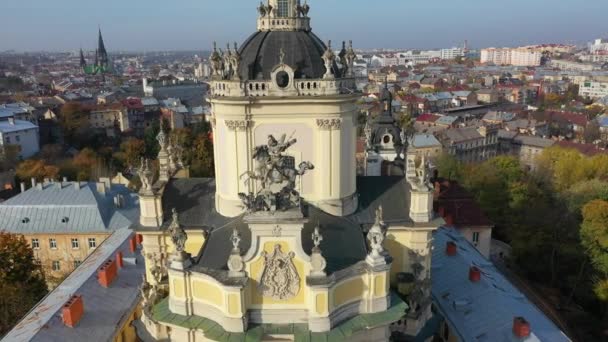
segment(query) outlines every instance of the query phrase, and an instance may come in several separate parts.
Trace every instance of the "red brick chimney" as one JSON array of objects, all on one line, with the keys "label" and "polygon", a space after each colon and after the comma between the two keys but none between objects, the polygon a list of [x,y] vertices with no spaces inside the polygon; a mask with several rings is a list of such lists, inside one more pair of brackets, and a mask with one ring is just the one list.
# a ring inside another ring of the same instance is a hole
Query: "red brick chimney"
[{"label": "red brick chimney", "polygon": [[446,245],[446,254],[449,256],[455,256],[457,253],[457,245],[453,241],[449,241]]},{"label": "red brick chimney", "polygon": [[137,245],[136,236],[133,236],[129,241],[129,248],[131,253],[134,253],[136,251],[137,247]]},{"label": "red brick chimney", "polygon": [[112,284],[115,279],[117,275],[117,266],[115,260],[109,260],[103,264],[101,268],[98,271],[98,281],[102,287],[108,288]]},{"label": "red brick chimney", "polygon": [[84,307],[83,303],[82,296],[78,295],[74,295],[66,302],[62,308],[62,319],[65,325],[69,327],[74,328],[82,318],[84,311]]},{"label": "red brick chimney", "polygon": [[481,271],[479,268],[475,266],[471,266],[469,272],[469,279],[470,281],[475,283],[480,281],[481,279]]},{"label": "red brick chimney", "polygon": [[116,253],[116,263],[118,267],[119,268],[123,268],[123,255],[120,251]]},{"label": "red brick chimney", "polygon": [[446,225],[449,226],[453,226],[454,224],[454,218],[452,214],[449,214],[444,217],[446,222]]},{"label": "red brick chimney", "polygon": [[141,234],[137,234],[136,236],[137,240],[137,244],[140,245],[142,244],[143,240],[143,235]]},{"label": "red brick chimney", "polygon": [[523,339],[529,337],[531,332],[530,325],[530,323],[522,317],[515,317],[513,323],[513,332],[515,336],[519,339]]}]

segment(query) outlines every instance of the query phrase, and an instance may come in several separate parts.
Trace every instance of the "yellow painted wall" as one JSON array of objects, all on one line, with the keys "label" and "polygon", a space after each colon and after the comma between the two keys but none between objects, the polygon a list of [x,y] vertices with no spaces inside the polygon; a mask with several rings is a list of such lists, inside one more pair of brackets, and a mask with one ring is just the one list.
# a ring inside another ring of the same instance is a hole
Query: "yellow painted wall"
[{"label": "yellow painted wall", "polygon": [[[279,305],[305,307],[306,303],[306,284],[305,280],[306,276],[306,272],[305,263],[296,256],[293,260],[296,270],[300,279],[300,289],[298,293],[295,297],[288,300],[280,301],[264,297],[259,293],[257,288],[264,268],[264,258],[260,256],[249,264],[250,274],[250,280],[248,284],[251,301],[252,305],[260,306],[261,305]],[[280,244],[282,253],[288,253],[293,250],[290,246],[290,243],[286,241],[266,241],[263,250],[270,254],[273,253],[275,245]]]},{"label": "yellow painted wall", "polygon": [[123,325],[114,339],[114,342],[134,342],[138,341],[135,328],[132,326],[132,322],[140,317],[141,317],[141,308],[138,304],[130,315],[129,318]]},{"label": "yellow painted wall", "polygon": [[374,295],[375,297],[379,297],[386,296],[386,277],[383,275],[378,275],[374,277]]},{"label": "yellow painted wall", "polygon": [[221,309],[224,305],[225,292],[219,287],[210,283],[209,281],[201,280],[193,280],[192,283],[193,299],[201,301],[213,305]]},{"label": "yellow painted wall", "polygon": [[364,276],[358,277],[344,282],[335,287],[332,291],[333,299],[331,308],[333,309],[353,301],[361,299],[368,286]]},{"label": "yellow painted wall", "polygon": [[[34,250],[34,257],[40,261],[45,272],[49,278],[59,278],[72,272],[75,268],[75,261],[84,261],[89,254],[93,252],[96,248],[89,248],[88,241],[89,238],[95,238],[97,248],[110,234],[105,233],[101,234],[29,234],[23,235],[28,244],[32,246],[32,239],[38,239],[39,243],[39,248]],[[60,261],[60,271],[52,271],[52,261]],[[72,249],[71,238],[77,238],[80,246],[76,249]],[[55,239],[57,245],[56,249],[50,249],[50,239]]]},{"label": "yellow painted wall", "polygon": [[328,313],[328,298],[327,293],[317,293],[315,297],[315,310],[318,315],[323,315]]},{"label": "yellow painted wall", "polygon": [[180,298],[185,298],[185,283],[183,279],[177,279],[175,278],[171,280],[171,289],[170,289],[173,296]]}]

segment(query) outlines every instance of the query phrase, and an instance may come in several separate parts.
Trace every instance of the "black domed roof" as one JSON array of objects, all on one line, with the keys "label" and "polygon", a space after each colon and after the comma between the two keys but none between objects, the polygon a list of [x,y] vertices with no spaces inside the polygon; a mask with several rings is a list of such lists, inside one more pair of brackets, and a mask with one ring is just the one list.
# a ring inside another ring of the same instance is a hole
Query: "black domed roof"
[{"label": "black domed roof", "polygon": [[239,73],[243,80],[270,79],[271,70],[280,63],[280,50],[282,47],[285,54],[284,63],[295,69],[295,79],[310,78],[322,78],[326,71],[322,57],[326,49],[326,45],[313,33],[309,31],[261,31],[255,33],[246,40],[240,48],[241,61]]}]

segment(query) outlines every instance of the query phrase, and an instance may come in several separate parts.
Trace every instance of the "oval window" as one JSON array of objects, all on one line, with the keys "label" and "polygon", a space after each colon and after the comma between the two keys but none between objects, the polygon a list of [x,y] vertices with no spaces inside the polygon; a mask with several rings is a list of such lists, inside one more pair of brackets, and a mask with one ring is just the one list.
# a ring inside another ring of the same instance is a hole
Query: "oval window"
[{"label": "oval window", "polygon": [[277,85],[281,88],[286,88],[289,84],[289,75],[288,73],[284,71],[281,71],[277,73],[276,78]]},{"label": "oval window", "polygon": [[388,135],[384,135],[383,139],[383,143],[386,144],[390,143],[391,139],[391,136],[387,134]]}]

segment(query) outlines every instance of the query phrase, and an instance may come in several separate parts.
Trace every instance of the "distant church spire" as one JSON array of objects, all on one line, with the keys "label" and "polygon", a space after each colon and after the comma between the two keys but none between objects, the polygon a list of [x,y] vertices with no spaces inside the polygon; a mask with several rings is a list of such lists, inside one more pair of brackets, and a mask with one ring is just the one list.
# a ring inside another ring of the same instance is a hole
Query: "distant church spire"
[{"label": "distant church spire", "polygon": [[86,62],[82,48],[80,48],[80,67],[82,68],[86,67]]},{"label": "distant church spire", "polygon": [[109,59],[108,58],[107,53],[103,39],[102,33],[100,28],[99,27],[98,40],[98,46],[97,51],[99,63],[100,67],[101,66],[107,67]]}]

